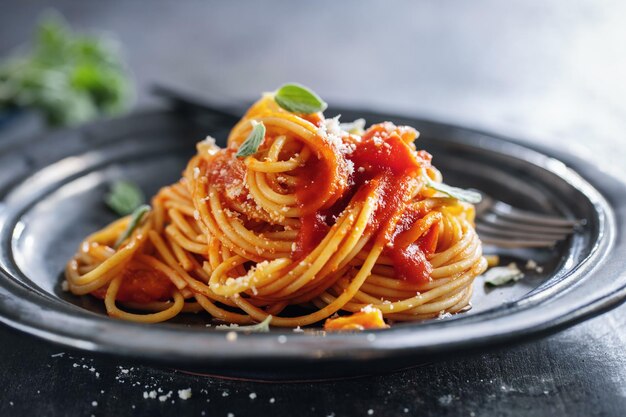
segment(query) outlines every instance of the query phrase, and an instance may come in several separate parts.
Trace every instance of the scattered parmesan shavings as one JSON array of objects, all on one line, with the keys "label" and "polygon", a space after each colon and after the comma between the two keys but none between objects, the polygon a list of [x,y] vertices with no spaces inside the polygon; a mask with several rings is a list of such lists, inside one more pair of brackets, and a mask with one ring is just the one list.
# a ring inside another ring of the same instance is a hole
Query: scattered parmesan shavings
[{"label": "scattered parmesan shavings", "polygon": [[168,393],[160,396],[158,398],[160,402],[164,402],[170,398],[174,392],[170,391]]},{"label": "scattered parmesan shavings", "polygon": [[440,311],[438,316],[437,318],[441,320],[444,319],[451,317],[452,317],[452,314],[448,312],[445,312],[445,310],[441,310],[443,311]]},{"label": "scattered parmesan shavings", "polygon": [[341,115],[338,115],[332,118],[328,119],[327,118],[324,122],[325,128],[328,134],[330,134],[340,136],[341,134],[341,125],[339,121]]},{"label": "scattered parmesan shavings", "polygon": [[178,395],[180,399],[185,400],[191,398],[192,394],[191,388],[187,388],[187,389],[178,390]]},{"label": "scattered parmesan shavings", "polygon": [[299,333],[304,333],[304,330],[299,326],[298,326],[292,330],[294,331],[292,332]]},{"label": "scattered parmesan shavings", "polygon": [[62,291],[67,292],[69,291],[69,284],[66,279],[61,283],[61,287]]},{"label": "scattered parmesan shavings", "polygon": [[505,267],[495,267],[490,269],[483,275],[485,285],[498,286],[506,284],[510,282],[516,282],[524,277],[524,273],[520,271],[515,263],[511,263]]},{"label": "scattered parmesan shavings", "polygon": [[362,312],[371,313],[369,312],[374,312],[379,309],[374,308],[371,304],[365,305],[367,306],[362,307],[360,311]]},{"label": "scattered parmesan shavings", "polygon": [[347,173],[349,176],[353,174],[354,172],[354,165],[353,161],[349,160],[346,160],[347,168]]}]

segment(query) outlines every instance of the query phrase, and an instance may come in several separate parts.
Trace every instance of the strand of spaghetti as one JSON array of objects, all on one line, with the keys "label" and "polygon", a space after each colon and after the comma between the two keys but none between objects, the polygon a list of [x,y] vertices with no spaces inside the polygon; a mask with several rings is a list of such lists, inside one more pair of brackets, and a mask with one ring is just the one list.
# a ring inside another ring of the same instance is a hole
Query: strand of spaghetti
[{"label": "strand of spaghetti", "polygon": [[170,308],[155,313],[147,314],[136,314],[126,312],[117,308],[115,301],[118,290],[122,281],[122,276],[118,276],[111,281],[107,290],[104,302],[108,314],[113,317],[131,321],[147,323],[155,323],[164,321],[173,318],[181,311],[184,306],[184,299],[179,291],[174,291],[173,296],[174,302]]},{"label": "strand of spaghetti", "polygon": [[168,209],[168,215],[171,220],[172,224],[184,234],[184,236],[191,240],[196,239],[194,238],[198,235],[198,231],[194,229],[184,217],[182,213],[178,210],[174,209]]},{"label": "strand of spaghetti", "polygon": [[[343,307],[354,295],[358,290],[369,274],[369,272],[377,260],[385,245],[380,242],[373,247],[362,268],[354,278],[344,292],[332,302],[310,314],[291,318],[283,317],[272,317],[272,325],[283,327],[292,327],[308,325],[319,321],[333,314]],[[240,308],[245,311],[257,320],[261,319],[259,310],[244,299],[238,297],[237,303]]]},{"label": "strand of spaghetti", "polygon": [[[118,302],[117,303],[129,309],[134,310],[140,311],[159,312],[166,310],[172,306],[172,301],[162,302],[155,301],[146,303],[128,302]],[[183,307],[180,311],[180,313],[193,313],[195,314],[205,310],[203,308],[198,302],[187,302],[186,300]]]},{"label": "strand of spaghetti", "polygon": [[209,200],[209,207],[205,204],[200,204],[196,205],[202,223],[208,226],[210,233],[220,240],[222,244],[242,256],[251,259],[258,261],[264,260],[257,253],[255,243],[262,244],[266,244],[270,240],[257,237],[252,238],[254,243],[244,239],[233,229],[230,223],[223,214],[223,210],[216,188],[210,187],[208,192]]},{"label": "strand of spaghetti", "polygon": [[[75,277],[70,284],[79,287],[92,282],[123,264],[127,263],[140,248],[145,240],[145,232],[148,228],[149,224],[149,219],[141,228],[140,232],[135,232],[131,239],[127,244],[122,246],[116,253],[90,272],[84,275]],[[125,220],[128,222],[129,218]]]},{"label": "strand of spaghetti", "polygon": [[249,324],[253,322],[252,318],[250,316],[229,312],[223,309],[219,308],[209,300],[206,296],[196,293],[195,297],[198,303],[212,316],[216,318],[230,323],[241,324]]},{"label": "strand of spaghetti", "polygon": [[175,242],[181,247],[189,252],[198,254],[202,254],[206,253],[207,249],[205,244],[198,243],[189,239],[180,232],[180,230],[173,225],[168,225],[165,229],[166,234]]},{"label": "strand of spaghetti", "polygon": [[260,290],[260,294],[264,295],[269,293],[277,297],[287,297],[310,281],[315,278],[315,274],[320,270],[333,253],[354,222],[362,207],[362,203],[355,203],[353,208],[345,210],[330,231],[311,253],[309,254],[284,276],[278,278],[272,283]]},{"label": "strand of spaghetti", "polygon": [[181,290],[187,286],[186,280],[183,280],[177,272],[166,264],[151,256],[139,254],[137,258],[142,262],[157,270],[161,272],[168,277],[173,284],[180,290]]}]

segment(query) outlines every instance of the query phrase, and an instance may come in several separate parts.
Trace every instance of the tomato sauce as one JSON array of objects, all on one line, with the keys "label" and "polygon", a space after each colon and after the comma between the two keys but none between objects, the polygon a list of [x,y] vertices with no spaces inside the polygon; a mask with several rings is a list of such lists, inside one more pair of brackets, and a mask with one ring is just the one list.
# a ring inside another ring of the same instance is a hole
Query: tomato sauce
[{"label": "tomato sauce", "polygon": [[207,173],[207,182],[215,186],[220,189],[224,189],[229,185],[243,183],[246,172],[246,167],[242,158],[234,158],[233,154],[237,151],[233,149],[227,149],[223,152],[217,153],[211,162],[210,168]]},{"label": "tomato sauce", "polygon": [[305,257],[309,253],[321,242],[331,228],[326,221],[326,216],[319,212],[317,212],[301,217],[301,227],[296,240],[296,249],[293,255],[297,260]]},{"label": "tomato sauce", "polygon": [[438,229],[436,222],[417,241],[402,246],[395,244],[395,238],[422,218],[426,213],[419,210],[406,209],[414,188],[419,185],[416,180],[422,168],[430,164],[432,157],[425,151],[414,151],[409,144],[416,136],[415,131],[409,128],[397,127],[386,123],[372,126],[355,145],[354,151],[346,157],[353,164],[354,169],[349,179],[349,186],[332,207],[302,218],[301,228],[297,240],[297,256],[302,257],[311,251],[321,241],[335,221],[337,217],[353,199],[363,198],[374,190],[378,198],[377,207],[368,224],[368,231],[382,237],[386,244],[385,253],[393,260],[396,278],[416,282],[423,282],[429,279],[432,268],[426,256],[435,251],[438,238]]},{"label": "tomato sauce", "polygon": [[[170,300],[175,287],[169,279],[162,273],[157,270],[151,269],[146,269],[139,266],[130,266],[124,270],[123,277],[115,300],[123,302],[147,303],[155,301],[165,301]],[[102,287],[92,293],[96,297],[103,299],[106,295],[107,287]]]}]

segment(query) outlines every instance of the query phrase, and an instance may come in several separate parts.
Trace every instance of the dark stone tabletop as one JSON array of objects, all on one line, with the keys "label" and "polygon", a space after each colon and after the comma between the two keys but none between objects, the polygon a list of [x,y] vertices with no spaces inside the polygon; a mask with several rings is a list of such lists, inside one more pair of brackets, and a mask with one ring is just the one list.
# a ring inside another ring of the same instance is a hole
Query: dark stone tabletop
[{"label": "dark stone tabletop", "polygon": [[[137,107],[157,105],[149,93],[150,83],[157,82],[226,102],[250,99],[287,81],[298,81],[315,89],[327,102],[415,115],[462,124],[560,148],[590,160],[616,175],[626,175],[623,159],[626,147],[622,132],[626,131],[626,55],[624,51],[626,6],[619,2],[427,1],[210,2],[206,1],[158,1],[56,2],[30,1],[2,3],[0,18],[0,57],[27,41],[39,14],[48,8],[58,9],[77,28],[114,33],[123,47],[138,86]],[[293,383],[263,383],[199,376],[59,347],[0,325],[0,416],[155,416],[159,415],[222,416],[546,416],[626,416],[626,307],[621,307],[544,339],[478,353],[451,355],[448,359],[393,373],[348,380]],[[11,128],[10,135],[27,134],[35,128]]]}]

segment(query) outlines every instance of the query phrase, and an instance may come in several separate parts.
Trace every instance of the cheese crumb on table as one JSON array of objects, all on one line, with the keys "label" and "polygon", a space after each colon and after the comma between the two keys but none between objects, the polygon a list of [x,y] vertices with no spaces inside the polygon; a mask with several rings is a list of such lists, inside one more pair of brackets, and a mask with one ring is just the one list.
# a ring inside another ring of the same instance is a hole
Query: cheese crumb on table
[{"label": "cheese crumb on table", "polygon": [[187,389],[178,390],[178,395],[180,399],[185,400],[189,399],[192,395],[191,388],[187,388]]}]

